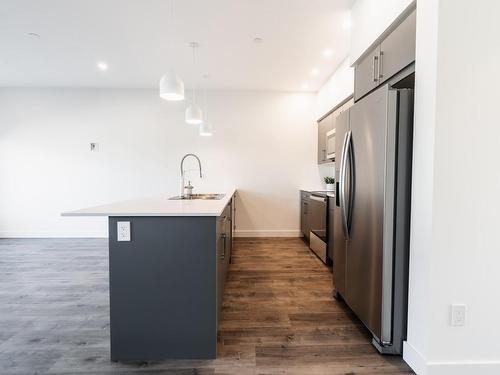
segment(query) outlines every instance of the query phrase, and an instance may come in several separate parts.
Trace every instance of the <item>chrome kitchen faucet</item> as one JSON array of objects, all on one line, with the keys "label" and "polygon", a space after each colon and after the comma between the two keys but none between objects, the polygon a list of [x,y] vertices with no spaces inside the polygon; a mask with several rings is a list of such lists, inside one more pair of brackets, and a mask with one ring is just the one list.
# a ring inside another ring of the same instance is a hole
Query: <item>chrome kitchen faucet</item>
[{"label": "chrome kitchen faucet", "polygon": [[191,182],[189,180],[188,186],[185,186],[185,180],[184,182],[185,175],[184,177],[185,173],[183,166],[183,164],[186,158],[190,156],[196,158],[197,161],[199,166],[199,175],[201,179],[202,177],[202,171],[201,162],[198,156],[194,155],[196,154],[188,153],[190,154],[187,154],[182,158],[180,167],[181,173],[181,187],[180,196],[183,198],[190,199],[192,195],[193,186],[191,186]]}]

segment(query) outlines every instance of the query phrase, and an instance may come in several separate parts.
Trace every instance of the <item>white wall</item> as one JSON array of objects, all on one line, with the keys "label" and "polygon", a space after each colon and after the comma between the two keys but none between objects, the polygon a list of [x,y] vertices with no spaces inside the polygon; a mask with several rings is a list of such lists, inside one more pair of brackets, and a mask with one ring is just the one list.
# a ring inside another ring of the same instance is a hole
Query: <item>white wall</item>
[{"label": "white wall", "polygon": [[353,95],[354,89],[354,68],[350,67],[349,58],[346,58],[318,91],[317,96],[316,113],[317,111],[316,117],[319,118],[327,113],[351,95]]},{"label": "white wall", "polygon": [[[237,225],[240,235],[290,236],[299,235],[299,187],[320,185],[320,177],[316,162],[317,129],[315,125],[315,95],[309,94],[258,92],[208,92],[208,114],[216,133],[212,138],[199,137],[196,126],[186,125],[183,120],[184,104],[165,102],[158,97],[156,90],[130,90],[0,89],[0,236],[107,236],[106,220],[101,218],[64,218],[59,215],[62,211],[137,197],[162,194],[166,197],[178,194],[180,158],[186,153],[193,152],[201,157],[206,178],[200,182],[194,171],[190,176],[197,191],[216,192],[235,185],[239,190]],[[89,142],[99,142],[99,152],[89,152]]]},{"label": "white wall", "polygon": [[[417,12],[417,53],[416,76],[417,81],[412,232],[410,275],[409,331],[404,357],[419,374],[500,374],[499,324],[500,302],[497,289],[500,284],[500,247],[498,237],[500,218],[500,175],[498,151],[500,147],[500,127],[498,123],[498,101],[500,45],[498,39],[500,28],[497,17],[500,11],[500,3],[491,1],[480,2],[440,0],[419,0]],[[461,327],[449,326],[449,310],[452,303],[467,304],[466,326]]]},{"label": "white wall", "polygon": [[385,31],[401,14],[405,10],[415,1],[413,0],[385,0],[381,1],[373,0],[356,0],[351,9],[351,19],[352,23],[351,28],[350,60],[351,64],[355,62]]}]

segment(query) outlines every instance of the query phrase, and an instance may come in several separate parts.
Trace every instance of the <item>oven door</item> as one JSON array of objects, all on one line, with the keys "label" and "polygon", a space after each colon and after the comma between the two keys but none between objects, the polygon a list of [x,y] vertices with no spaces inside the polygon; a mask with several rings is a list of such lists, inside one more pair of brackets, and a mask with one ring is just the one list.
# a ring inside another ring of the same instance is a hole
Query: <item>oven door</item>
[{"label": "oven door", "polygon": [[310,230],[310,247],[321,260],[326,263],[327,246],[327,198],[325,197],[314,195],[310,195],[309,208]]}]

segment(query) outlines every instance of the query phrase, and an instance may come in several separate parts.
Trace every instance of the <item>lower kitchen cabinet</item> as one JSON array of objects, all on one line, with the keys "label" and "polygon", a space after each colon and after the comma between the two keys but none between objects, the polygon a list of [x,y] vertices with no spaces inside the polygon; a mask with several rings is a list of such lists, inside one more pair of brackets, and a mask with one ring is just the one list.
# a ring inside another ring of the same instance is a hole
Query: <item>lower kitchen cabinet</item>
[{"label": "lower kitchen cabinet", "polygon": [[[109,217],[110,321],[111,357],[112,361],[141,361],[185,358],[214,359],[217,354],[217,333],[220,322],[224,291],[231,254],[232,225],[232,202],[229,202],[220,216],[143,216]],[[128,221],[133,229],[132,241],[118,241],[117,225],[118,221]]]},{"label": "lower kitchen cabinet", "polygon": [[310,230],[309,207],[310,194],[309,192],[301,191],[301,231],[305,239],[306,238],[309,242]]},{"label": "lower kitchen cabinet", "polygon": [[231,257],[232,243],[232,228],[231,224],[232,220],[232,210],[231,203],[229,203],[224,210],[221,216],[217,217],[216,254],[217,252],[216,262],[217,272],[216,270],[217,278],[217,322],[220,323],[221,310],[228,269]]}]

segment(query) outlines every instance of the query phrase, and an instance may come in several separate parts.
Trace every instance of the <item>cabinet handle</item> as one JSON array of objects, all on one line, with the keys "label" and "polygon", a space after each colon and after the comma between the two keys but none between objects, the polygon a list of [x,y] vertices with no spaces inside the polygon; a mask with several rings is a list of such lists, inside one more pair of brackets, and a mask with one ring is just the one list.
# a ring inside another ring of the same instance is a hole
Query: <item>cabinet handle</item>
[{"label": "cabinet handle", "polygon": [[383,78],[383,57],[384,53],[381,51],[379,55],[378,68],[378,78],[381,79]]},{"label": "cabinet handle", "polygon": [[373,56],[372,72],[372,76],[373,82],[377,82],[378,78],[377,77],[376,69],[378,61],[378,56]]},{"label": "cabinet handle", "polygon": [[227,236],[224,232],[222,235],[221,233],[221,238],[222,238],[224,243],[223,246],[222,252],[220,258],[222,260],[226,259],[225,258],[226,244],[226,240]]}]

